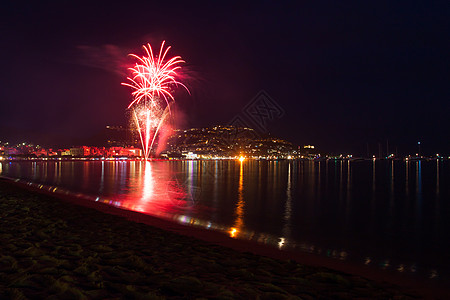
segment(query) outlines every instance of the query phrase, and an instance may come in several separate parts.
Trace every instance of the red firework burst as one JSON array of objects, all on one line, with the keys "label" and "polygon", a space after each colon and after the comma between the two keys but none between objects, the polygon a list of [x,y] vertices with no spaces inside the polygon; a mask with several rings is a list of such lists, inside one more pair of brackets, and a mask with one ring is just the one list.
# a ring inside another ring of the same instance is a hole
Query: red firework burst
[{"label": "red firework burst", "polygon": [[180,64],[184,63],[180,56],[176,56],[166,60],[166,56],[171,47],[164,49],[165,41],[163,41],[157,56],[155,56],[150,43],[143,47],[147,56],[140,57],[134,54],[129,54],[138,60],[134,67],[128,69],[132,72],[132,77],[127,77],[130,83],[122,83],[123,85],[128,86],[134,89],[132,93],[133,101],[129,104],[128,108],[133,110],[133,118],[139,133],[145,159],[148,159],[157,135],[167,118],[167,114],[170,113],[170,102],[175,100],[171,92],[173,87],[180,85],[190,92],[185,85],[176,80],[178,76],[177,71],[181,68]]}]

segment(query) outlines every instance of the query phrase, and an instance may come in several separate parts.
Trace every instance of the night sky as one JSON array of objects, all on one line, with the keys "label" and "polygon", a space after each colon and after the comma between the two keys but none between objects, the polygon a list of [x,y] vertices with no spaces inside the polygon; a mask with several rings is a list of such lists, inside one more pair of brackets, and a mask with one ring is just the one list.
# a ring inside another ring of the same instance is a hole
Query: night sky
[{"label": "night sky", "polygon": [[344,152],[365,155],[367,151],[378,154],[378,143],[385,149],[387,140],[391,150],[403,154],[415,153],[420,140],[424,154],[440,153],[450,155],[449,55],[450,51],[450,6],[448,1],[360,1],[342,3],[338,1],[298,1],[294,4],[282,4],[277,1],[241,2],[158,1],[142,3],[127,1],[121,3],[65,1],[27,3],[23,1],[8,1],[0,7],[1,64],[0,79],[0,140],[25,141],[50,145],[85,143],[90,141],[108,125],[126,125],[125,110],[131,100],[130,89],[121,85],[126,79],[126,67],[133,63],[127,53],[143,54],[141,46],[149,41],[157,48],[164,39],[172,47],[170,54],[181,55],[186,62],[184,77],[192,95],[182,90],[176,93],[177,115],[183,128],[226,124],[241,114],[245,106],[263,89],[285,114],[268,122],[267,129],[271,134],[300,145],[313,144],[325,151],[336,153]]}]

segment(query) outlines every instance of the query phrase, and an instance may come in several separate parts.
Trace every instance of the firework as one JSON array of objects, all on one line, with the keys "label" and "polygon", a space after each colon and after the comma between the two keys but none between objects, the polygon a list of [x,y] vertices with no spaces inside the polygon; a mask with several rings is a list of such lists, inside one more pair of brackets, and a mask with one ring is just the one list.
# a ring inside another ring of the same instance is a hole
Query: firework
[{"label": "firework", "polygon": [[122,83],[123,85],[131,87],[134,91],[132,92],[133,100],[128,107],[132,112],[133,119],[139,134],[145,158],[148,159],[157,135],[170,113],[170,102],[175,100],[171,92],[173,88],[179,85],[183,87],[189,92],[186,86],[177,80],[178,76],[177,71],[181,68],[180,64],[184,63],[180,56],[176,56],[166,60],[166,56],[171,47],[164,49],[165,41],[163,41],[160,48],[158,55],[155,56],[150,43],[143,47],[147,56],[140,57],[134,54],[129,55],[137,60],[137,62],[134,67],[129,68],[133,76],[127,78],[130,83]]}]

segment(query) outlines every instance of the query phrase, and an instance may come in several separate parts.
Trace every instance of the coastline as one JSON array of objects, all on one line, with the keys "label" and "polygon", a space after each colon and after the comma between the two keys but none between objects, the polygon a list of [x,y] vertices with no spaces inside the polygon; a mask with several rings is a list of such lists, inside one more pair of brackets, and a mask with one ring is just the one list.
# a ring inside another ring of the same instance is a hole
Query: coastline
[{"label": "coastline", "polygon": [[[449,290],[431,282],[424,282],[418,279],[413,279],[393,273],[353,264],[311,254],[280,250],[268,245],[262,245],[252,241],[234,239],[223,233],[185,225],[136,212],[130,211],[104,204],[61,194],[52,193],[0,178],[0,191],[3,195],[3,189],[12,189],[12,194],[17,193],[26,195],[50,202],[60,210],[71,208],[77,211],[78,217],[83,218],[82,211],[97,218],[114,219],[111,223],[120,222],[126,227],[145,226],[145,230],[152,231],[157,230],[160,236],[173,235],[172,241],[183,240],[184,245],[200,245],[207,253],[214,249],[212,257],[221,256],[219,260],[224,258],[221,253],[226,253],[242,263],[237,273],[231,276],[233,279],[248,277],[256,272],[254,268],[261,268],[254,262],[266,259],[261,265],[268,274],[264,277],[276,277],[285,282],[289,277],[291,281],[280,286],[266,281],[273,286],[260,288],[257,282],[265,282],[261,278],[254,282],[258,287],[253,290],[256,294],[248,292],[250,296],[270,296],[267,294],[290,297],[296,295],[306,299],[308,295],[314,298],[332,298],[336,295],[343,299],[348,299],[352,298],[360,293],[362,297],[412,298],[445,298],[450,296]],[[179,297],[173,287],[181,284],[176,282],[170,287],[171,281],[166,277],[167,281],[162,280],[161,285],[155,287],[156,296]],[[307,290],[308,285],[319,294],[311,295],[311,291],[305,294],[298,294],[295,289],[290,290],[285,286],[292,286],[296,283]],[[224,298],[236,296],[236,291],[230,286],[229,289],[220,289]],[[208,268],[209,264],[217,264],[216,262],[204,261],[200,266]],[[230,279],[224,278],[222,284],[226,286],[231,284]],[[183,278],[181,281],[191,280],[190,284],[199,284],[196,280]],[[132,244],[128,249],[125,245],[124,251],[134,251]],[[110,241],[106,247],[110,248],[114,245],[114,241]],[[201,255],[197,253],[190,258],[195,260]],[[198,291],[192,291],[187,296],[197,295]],[[62,214],[62,220],[72,217],[67,215]],[[206,255],[200,260],[209,260],[210,256]],[[299,268],[307,269],[307,273],[298,271]],[[96,222],[85,218],[84,223]],[[278,265],[279,270],[273,269],[273,265]],[[96,272],[103,272],[103,265]],[[200,283],[207,282],[203,279],[199,279]],[[320,291],[324,287],[330,291]],[[249,265],[254,272],[248,271]],[[164,293],[160,294],[162,285]],[[276,273],[284,273],[283,277]],[[338,294],[333,294],[332,288]],[[169,248],[174,246],[169,244]]]}]

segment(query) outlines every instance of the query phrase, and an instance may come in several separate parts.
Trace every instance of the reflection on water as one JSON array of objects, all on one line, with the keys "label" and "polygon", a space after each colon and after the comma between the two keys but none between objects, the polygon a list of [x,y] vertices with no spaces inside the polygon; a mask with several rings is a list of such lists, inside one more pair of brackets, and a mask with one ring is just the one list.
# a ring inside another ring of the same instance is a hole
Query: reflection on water
[{"label": "reflection on water", "polygon": [[152,162],[132,161],[96,161],[0,162],[0,175],[32,181],[40,188],[56,192],[82,194],[91,199],[124,208],[175,220],[184,223],[222,231],[234,238],[244,238],[270,244],[281,249],[291,249],[325,255],[339,259],[348,259],[372,266],[407,273],[420,273],[432,278],[441,278],[447,276],[450,264],[448,253],[450,249],[450,224],[448,216],[450,212],[450,185],[439,184],[450,180],[450,162],[403,161],[386,161],[375,160],[362,162],[338,161],[315,162],[303,161],[156,161]]},{"label": "reflection on water", "polygon": [[422,162],[421,161],[417,161],[416,164],[416,193],[418,201],[421,202],[422,200],[422,177],[421,166]]},{"label": "reflection on water", "polygon": [[285,245],[286,241],[286,239],[290,239],[291,235],[291,226],[292,204],[292,176],[291,172],[292,164],[290,163],[289,162],[288,167],[287,184],[285,205],[283,217],[284,218],[284,222],[282,231],[282,235],[283,235],[280,239],[278,246],[280,249]]},{"label": "reflection on water", "polygon": [[407,159],[406,164],[405,171],[406,169],[405,181],[405,192],[408,197],[409,195],[409,164],[410,164],[408,160]]},{"label": "reflection on water", "polygon": [[234,238],[239,236],[239,233],[242,229],[244,225],[243,219],[244,215],[244,204],[245,206],[243,191],[243,161],[240,161],[239,181],[238,194],[238,201],[236,205],[235,212],[235,216],[236,218],[234,222],[233,226],[230,230],[230,236]]},{"label": "reflection on water", "polygon": [[440,181],[439,177],[440,167],[440,160],[436,160],[436,197],[439,198],[439,194],[440,188],[439,189]]},{"label": "reflection on water", "polygon": [[146,163],[145,161],[144,176],[144,180],[142,197],[142,201],[151,201],[154,194],[154,185],[155,185],[153,176],[152,171],[151,163],[148,161]]}]

